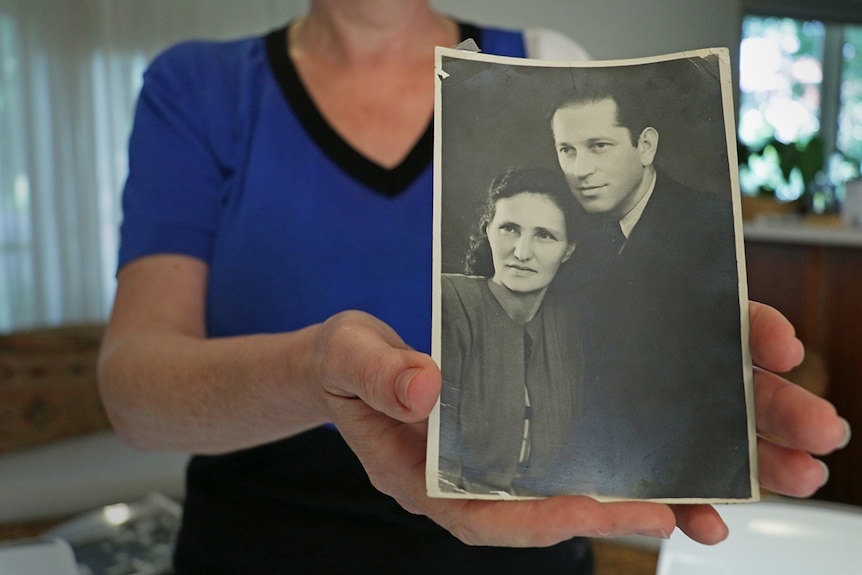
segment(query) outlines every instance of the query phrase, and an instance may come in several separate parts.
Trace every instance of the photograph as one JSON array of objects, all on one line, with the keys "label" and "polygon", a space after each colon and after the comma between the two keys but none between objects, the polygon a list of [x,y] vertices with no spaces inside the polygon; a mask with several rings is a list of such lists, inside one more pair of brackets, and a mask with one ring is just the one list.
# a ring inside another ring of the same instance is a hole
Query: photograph
[{"label": "photograph", "polygon": [[601,500],[646,500],[676,502],[745,502],[759,499],[746,283],[729,51],[716,48],[631,60],[576,62],[504,58],[472,50],[438,48],[436,58],[433,311],[432,355],[442,371],[442,393],[429,421],[426,484],[430,496],[447,498],[518,499],[580,493]]}]

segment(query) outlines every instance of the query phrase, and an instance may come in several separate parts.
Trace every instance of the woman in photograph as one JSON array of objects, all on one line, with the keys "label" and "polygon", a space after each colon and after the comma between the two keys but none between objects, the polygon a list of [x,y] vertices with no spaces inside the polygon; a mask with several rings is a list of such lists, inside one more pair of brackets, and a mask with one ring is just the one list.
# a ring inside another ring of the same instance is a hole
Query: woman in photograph
[{"label": "woman in photograph", "polygon": [[508,170],[490,185],[479,223],[467,253],[465,274],[443,274],[441,280],[442,309],[441,364],[443,378],[439,464],[441,491],[536,496],[567,492],[565,483],[555,479],[553,463],[569,440],[571,423],[577,414],[581,361],[578,331],[570,329],[576,320],[571,309],[551,309],[544,297],[553,278],[575,250],[574,234],[579,208],[561,175],[543,168]]}]

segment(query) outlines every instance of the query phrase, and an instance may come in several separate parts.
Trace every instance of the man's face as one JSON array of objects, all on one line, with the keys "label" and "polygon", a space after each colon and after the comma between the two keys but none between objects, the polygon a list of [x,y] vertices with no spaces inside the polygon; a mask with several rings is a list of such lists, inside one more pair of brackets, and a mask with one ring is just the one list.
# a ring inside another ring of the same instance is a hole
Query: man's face
[{"label": "man's face", "polygon": [[[599,102],[565,106],[557,110],[552,119],[552,128],[559,164],[575,197],[588,213],[612,213],[620,218],[630,211],[644,195],[648,188],[648,167],[652,165],[658,135],[650,128],[639,138],[638,145],[633,145],[629,129],[617,125],[617,105],[612,99],[606,99]],[[656,141],[647,141],[654,133]]]}]

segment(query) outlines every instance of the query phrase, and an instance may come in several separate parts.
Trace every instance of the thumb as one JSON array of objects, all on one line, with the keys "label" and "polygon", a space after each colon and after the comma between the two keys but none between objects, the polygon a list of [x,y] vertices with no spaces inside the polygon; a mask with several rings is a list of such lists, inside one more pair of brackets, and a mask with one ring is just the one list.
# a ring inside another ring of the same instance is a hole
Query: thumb
[{"label": "thumb", "polygon": [[348,409],[357,415],[364,410],[356,403],[360,401],[375,411],[404,422],[418,422],[428,417],[439,394],[441,383],[440,371],[431,357],[409,348],[389,326],[369,315],[359,312],[344,312],[324,323],[319,342],[317,364],[322,371],[321,380],[332,410]]},{"label": "thumb", "polygon": [[393,391],[400,407],[404,410],[403,414],[390,413],[388,414],[402,421],[409,422],[421,421],[428,417],[435,404],[440,391],[441,383],[440,372],[432,360],[429,365],[422,367],[409,367],[397,374],[394,382]]}]

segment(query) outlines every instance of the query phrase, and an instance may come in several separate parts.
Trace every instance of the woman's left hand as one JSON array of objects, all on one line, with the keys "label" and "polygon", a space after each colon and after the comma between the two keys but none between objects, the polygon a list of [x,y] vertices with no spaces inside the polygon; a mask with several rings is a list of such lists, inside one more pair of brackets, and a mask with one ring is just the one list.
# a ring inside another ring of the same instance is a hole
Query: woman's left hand
[{"label": "woman's left hand", "polygon": [[[754,376],[756,423],[758,434],[758,462],[761,486],[777,494],[807,498],[824,485],[828,478],[828,468],[814,455],[825,455],[844,447],[850,439],[850,429],[847,421],[838,416],[832,404],[774,373],[788,371],[800,363],[805,355],[802,344],[796,337],[792,325],[776,310],[763,304],[750,302],[750,348],[755,365]],[[674,509],[679,527],[694,540],[709,544],[716,543],[728,536],[727,528],[713,507],[701,505],[675,505]]]}]

